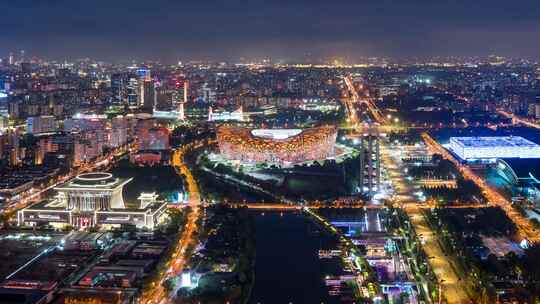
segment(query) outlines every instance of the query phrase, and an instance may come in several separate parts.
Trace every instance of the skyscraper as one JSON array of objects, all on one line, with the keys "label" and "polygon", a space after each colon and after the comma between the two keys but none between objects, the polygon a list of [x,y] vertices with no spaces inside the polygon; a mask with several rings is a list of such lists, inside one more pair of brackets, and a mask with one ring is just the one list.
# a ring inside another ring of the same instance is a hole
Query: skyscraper
[{"label": "skyscraper", "polygon": [[126,89],[127,93],[127,102],[130,107],[137,107],[138,105],[138,98],[139,93],[138,86],[138,82],[136,78],[132,77],[128,80]]},{"label": "skyscraper", "polygon": [[379,134],[371,130],[367,133],[360,137],[360,158],[359,156],[360,164],[360,175],[359,186],[361,192],[371,196],[376,192],[380,190],[381,176],[380,156],[379,139]]},{"label": "skyscraper", "polygon": [[185,80],[176,80],[175,86],[177,91],[173,96],[174,104],[178,113],[179,113],[179,119],[184,120],[185,118],[185,104],[188,102],[189,98],[189,81],[184,79]]},{"label": "skyscraper", "polygon": [[140,96],[139,94],[140,105],[143,109],[146,112],[150,112],[153,110],[156,103],[156,91],[154,82],[150,79],[146,79],[140,82]]},{"label": "skyscraper", "polygon": [[127,94],[128,78],[126,74],[118,73],[116,74],[111,75],[111,88],[113,95],[113,97],[117,103],[122,103],[126,100]]}]

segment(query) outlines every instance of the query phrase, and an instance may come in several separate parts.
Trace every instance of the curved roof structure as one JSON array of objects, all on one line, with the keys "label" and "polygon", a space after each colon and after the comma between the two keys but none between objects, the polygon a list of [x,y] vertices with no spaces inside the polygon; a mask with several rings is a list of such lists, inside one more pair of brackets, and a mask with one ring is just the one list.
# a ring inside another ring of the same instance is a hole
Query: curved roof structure
[{"label": "curved roof structure", "polygon": [[529,179],[537,183],[540,183],[537,177],[540,177],[540,160],[534,159],[517,159],[513,158],[511,159],[497,159],[497,169],[507,181],[513,184],[517,185],[520,179]]},{"label": "curved roof structure", "polygon": [[[218,129],[218,140],[223,140],[235,145],[240,146],[248,150],[259,151],[271,151],[275,152],[292,151],[296,151],[299,147],[309,145],[316,145],[326,140],[331,137],[335,137],[337,132],[335,127],[331,126],[327,126],[305,129],[298,132],[294,135],[289,136],[285,138],[272,138],[258,135],[262,133],[261,129],[255,130],[257,135],[254,135],[251,129],[236,127],[227,127],[223,126]],[[285,129],[275,129],[274,132],[279,132]],[[267,134],[271,130],[267,130]]]},{"label": "curved roof structure", "polygon": [[60,185],[55,188],[56,190],[63,189],[94,189],[111,190],[116,188],[121,187],[130,181],[132,179],[127,179],[115,177],[110,173],[102,172],[95,172],[91,173],[84,173],[79,175],[65,183]]},{"label": "curved roof structure", "polygon": [[331,126],[327,126],[305,129],[259,129],[253,130],[246,128],[222,126],[217,130],[217,138],[221,154],[229,159],[251,162],[266,162],[284,164],[324,159],[334,155],[334,149],[337,133],[336,127]]}]

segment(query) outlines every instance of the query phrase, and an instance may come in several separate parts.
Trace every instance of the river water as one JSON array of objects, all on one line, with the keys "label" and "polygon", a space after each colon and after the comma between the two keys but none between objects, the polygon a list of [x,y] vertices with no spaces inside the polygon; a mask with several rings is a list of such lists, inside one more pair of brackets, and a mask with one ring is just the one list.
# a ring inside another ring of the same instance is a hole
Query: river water
[{"label": "river water", "polygon": [[324,280],[325,275],[340,274],[340,262],[337,258],[320,260],[318,256],[318,249],[335,249],[338,242],[335,238],[323,233],[304,215],[298,212],[253,212],[256,225],[256,251],[255,282],[249,303],[273,304],[290,303],[340,303],[339,297],[329,295]]}]

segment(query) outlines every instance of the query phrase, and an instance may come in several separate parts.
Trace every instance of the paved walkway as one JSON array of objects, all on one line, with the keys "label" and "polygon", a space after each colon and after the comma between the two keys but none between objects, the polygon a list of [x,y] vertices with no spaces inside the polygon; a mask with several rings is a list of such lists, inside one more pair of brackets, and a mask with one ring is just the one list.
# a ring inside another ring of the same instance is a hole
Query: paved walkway
[{"label": "paved walkway", "polygon": [[450,266],[449,257],[446,257],[434,233],[429,226],[421,212],[420,208],[416,207],[406,207],[405,209],[410,218],[411,222],[415,229],[417,234],[422,236],[423,242],[422,246],[427,256],[430,257],[429,261],[430,265],[439,281],[443,280],[441,285],[443,295],[449,304],[466,304],[473,303],[466,292],[467,288],[465,281],[459,279],[453,268]]}]

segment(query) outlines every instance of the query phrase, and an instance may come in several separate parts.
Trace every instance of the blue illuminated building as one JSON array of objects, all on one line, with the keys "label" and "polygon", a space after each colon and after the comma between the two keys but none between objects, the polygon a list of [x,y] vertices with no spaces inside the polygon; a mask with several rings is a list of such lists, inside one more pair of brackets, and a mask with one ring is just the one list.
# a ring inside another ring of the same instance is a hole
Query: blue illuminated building
[{"label": "blue illuminated building", "polygon": [[451,137],[450,140],[449,149],[463,160],[487,159],[506,158],[540,158],[540,145],[537,144],[520,136],[487,136],[485,137]]}]

